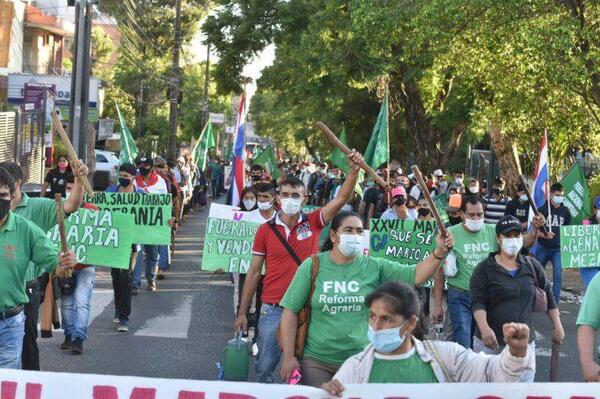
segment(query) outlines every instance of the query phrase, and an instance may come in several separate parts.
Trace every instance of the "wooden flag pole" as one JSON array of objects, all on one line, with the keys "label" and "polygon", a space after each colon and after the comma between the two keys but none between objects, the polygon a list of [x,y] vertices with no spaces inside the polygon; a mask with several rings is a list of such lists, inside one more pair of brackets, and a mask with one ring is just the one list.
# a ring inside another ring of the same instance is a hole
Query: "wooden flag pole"
[{"label": "wooden flag pole", "polygon": [[557,382],[559,377],[559,372],[560,366],[559,368],[560,358],[560,349],[561,345],[554,343],[552,345],[551,358],[551,362],[549,380],[551,382]]},{"label": "wooden flag pole", "polygon": [[[340,150],[347,155],[351,153],[351,150],[339,140],[331,130],[323,123],[319,121],[316,123],[316,127],[322,131],[328,140],[332,145]],[[389,187],[385,180],[378,176],[374,169],[368,165],[363,161],[359,164],[363,170],[373,178],[376,184],[385,189]]]},{"label": "wooden flag pole", "polygon": [[[68,249],[64,219],[64,210],[62,202],[62,198],[61,194],[55,194],[55,198],[57,214],[57,223],[59,231],[61,246],[61,252],[66,253]],[[65,270],[65,274],[67,278],[72,277],[72,270]]]},{"label": "wooden flag pole", "polygon": [[[520,180],[523,187],[525,191],[530,206],[533,211],[534,215],[539,215],[540,213],[538,209],[533,200],[533,198],[523,176],[524,175],[519,175]],[[540,227],[544,234],[548,234],[548,231],[545,224]]]},{"label": "wooden flag pole", "polygon": [[86,176],[78,176],[75,169],[79,163],[79,160],[75,151],[67,134],[64,129],[60,120],[56,112],[51,112],[53,124],[54,129],[58,132],[60,138],[67,151],[67,156],[73,168],[74,173],[81,181],[84,189],[89,196],[93,196],[94,194],[93,190]]},{"label": "wooden flag pole", "polygon": [[430,194],[427,186],[417,165],[413,165],[411,168],[413,173],[414,174],[420,189],[423,195],[427,201],[440,230],[444,238],[448,236],[448,232],[441,218],[433,200]]}]

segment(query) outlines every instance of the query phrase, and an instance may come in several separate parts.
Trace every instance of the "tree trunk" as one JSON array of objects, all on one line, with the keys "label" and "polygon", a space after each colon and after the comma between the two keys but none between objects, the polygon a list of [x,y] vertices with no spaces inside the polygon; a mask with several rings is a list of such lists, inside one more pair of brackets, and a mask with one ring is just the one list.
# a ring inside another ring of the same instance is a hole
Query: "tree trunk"
[{"label": "tree trunk", "polygon": [[490,139],[492,147],[498,161],[500,170],[500,174],[506,181],[506,192],[512,194],[520,182],[519,175],[520,165],[514,155],[516,152],[515,147],[516,143],[510,140],[498,125],[491,125],[489,131]]}]

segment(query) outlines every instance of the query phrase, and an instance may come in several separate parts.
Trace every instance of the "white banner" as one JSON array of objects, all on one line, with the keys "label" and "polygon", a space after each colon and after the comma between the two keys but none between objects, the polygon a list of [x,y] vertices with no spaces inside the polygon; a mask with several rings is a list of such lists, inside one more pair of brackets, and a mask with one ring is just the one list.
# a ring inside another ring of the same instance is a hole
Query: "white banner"
[{"label": "white banner", "polygon": [[[285,385],[166,379],[84,374],[36,372],[16,370],[0,370],[0,398],[5,399],[173,399],[302,399],[322,399],[331,397],[322,390],[308,387]],[[430,399],[434,398],[457,399],[600,399],[600,383],[581,383],[523,384],[519,383],[487,384],[377,384],[347,385],[342,398],[367,399]]]}]

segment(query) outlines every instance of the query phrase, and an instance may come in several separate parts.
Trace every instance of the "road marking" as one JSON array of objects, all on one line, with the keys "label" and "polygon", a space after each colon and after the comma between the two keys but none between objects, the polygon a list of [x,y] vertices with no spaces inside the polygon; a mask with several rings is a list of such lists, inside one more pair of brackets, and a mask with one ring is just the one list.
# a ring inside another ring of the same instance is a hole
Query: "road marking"
[{"label": "road marking", "polygon": [[182,303],[177,305],[174,314],[170,315],[161,315],[146,321],[144,325],[134,333],[135,336],[157,337],[164,338],[171,338],[188,339],[188,330],[191,323],[193,296],[189,295],[183,297]]}]

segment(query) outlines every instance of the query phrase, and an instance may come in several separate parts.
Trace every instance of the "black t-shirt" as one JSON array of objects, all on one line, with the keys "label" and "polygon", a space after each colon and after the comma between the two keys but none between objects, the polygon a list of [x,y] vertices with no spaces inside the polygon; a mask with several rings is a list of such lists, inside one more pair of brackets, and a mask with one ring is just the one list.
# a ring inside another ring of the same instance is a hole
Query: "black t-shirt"
[{"label": "black t-shirt", "polygon": [[552,240],[542,238],[538,239],[538,243],[542,246],[549,249],[560,249],[560,226],[571,225],[572,219],[571,213],[566,206],[562,205],[558,208],[552,206],[551,211],[551,218],[548,217],[548,204],[546,204],[538,210],[547,220],[550,219],[551,231],[555,234]]},{"label": "black t-shirt", "polygon": [[55,194],[60,194],[64,198],[66,195],[66,191],[67,183],[74,183],[74,176],[69,168],[62,174],[59,169],[56,168],[49,171],[44,181],[50,185],[50,197],[54,197]]},{"label": "black t-shirt", "polygon": [[513,216],[517,218],[522,224],[528,221],[529,209],[530,207],[528,202],[523,203],[517,198],[516,198],[508,202],[505,212],[505,216]]}]

